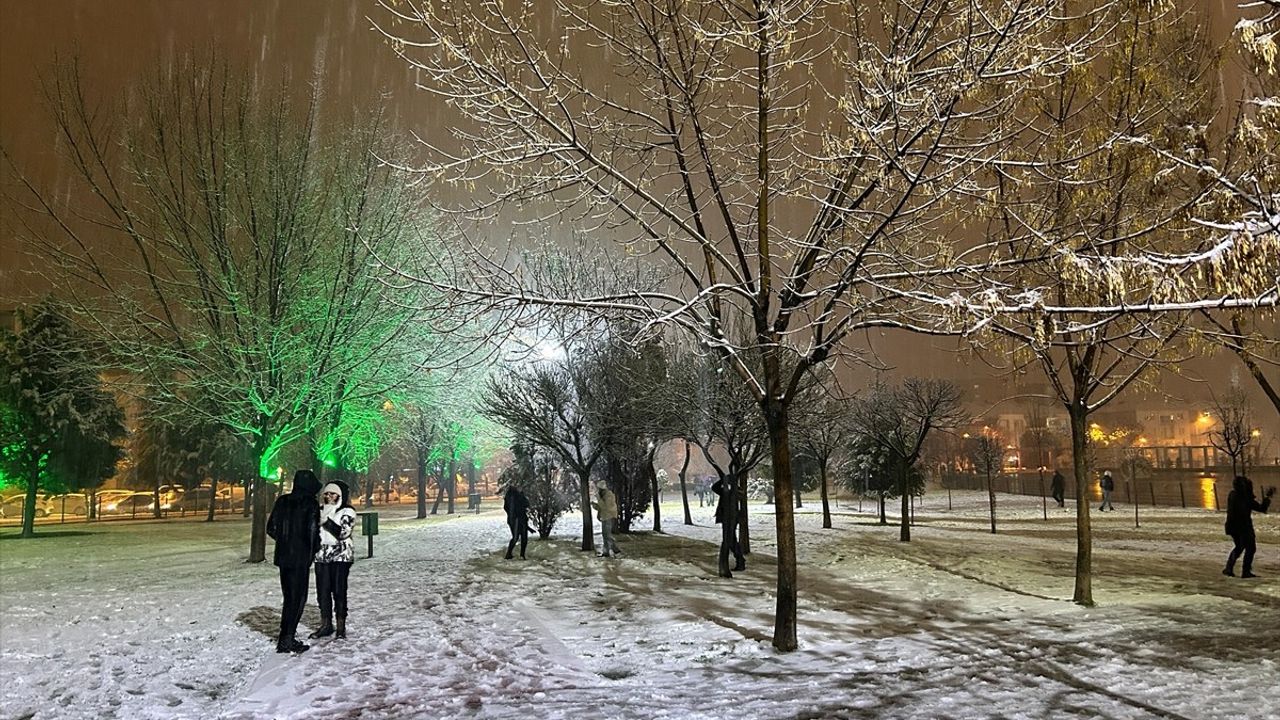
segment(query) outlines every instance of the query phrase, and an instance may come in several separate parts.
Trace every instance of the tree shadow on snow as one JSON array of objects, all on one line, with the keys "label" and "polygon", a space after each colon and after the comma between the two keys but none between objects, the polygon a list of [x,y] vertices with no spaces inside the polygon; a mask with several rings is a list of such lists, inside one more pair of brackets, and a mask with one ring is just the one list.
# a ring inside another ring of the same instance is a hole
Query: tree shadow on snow
[{"label": "tree shadow on snow", "polygon": [[[237,622],[271,639],[275,639],[279,633],[281,615],[279,607],[258,606],[247,609],[235,617]],[[311,603],[304,610],[302,619],[299,626],[299,634],[303,627],[318,627],[320,622],[319,610]]]},{"label": "tree shadow on snow", "polygon": [[[95,532],[78,530],[56,530],[48,531],[42,530],[36,532],[31,539],[70,537],[87,536],[99,534]],[[13,532],[9,533],[0,533],[0,540],[13,540],[22,539],[19,532]]]}]

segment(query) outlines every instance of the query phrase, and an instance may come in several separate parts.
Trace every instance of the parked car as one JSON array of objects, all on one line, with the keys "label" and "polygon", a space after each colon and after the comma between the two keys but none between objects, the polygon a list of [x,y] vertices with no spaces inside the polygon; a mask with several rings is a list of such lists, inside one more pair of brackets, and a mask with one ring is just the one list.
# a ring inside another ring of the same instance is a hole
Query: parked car
[{"label": "parked car", "polygon": [[126,495],[113,496],[103,500],[100,506],[101,512],[105,513],[134,515],[151,513],[154,506],[154,495],[150,492],[132,492]]},{"label": "parked car", "polygon": [[88,499],[85,493],[64,493],[66,494],[50,495],[46,497],[50,510],[50,515],[87,515]]},{"label": "parked car", "polygon": [[[207,511],[210,503],[210,487],[202,486],[185,491],[170,509],[177,511],[188,512]],[[223,495],[220,490],[214,497],[217,509],[222,510],[229,509],[231,505],[230,493]]]},{"label": "parked car", "polygon": [[[8,496],[0,497],[0,517],[13,518],[21,518],[23,514],[23,506],[25,502],[25,492]],[[36,495],[35,518],[42,518],[52,513],[50,505],[43,495]]]}]

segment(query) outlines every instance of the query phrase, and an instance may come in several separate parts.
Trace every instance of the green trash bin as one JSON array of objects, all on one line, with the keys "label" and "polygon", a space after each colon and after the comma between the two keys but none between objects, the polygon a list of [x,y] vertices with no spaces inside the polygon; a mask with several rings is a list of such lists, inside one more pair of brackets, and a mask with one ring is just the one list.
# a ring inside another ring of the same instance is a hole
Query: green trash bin
[{"label": "green trash bin", "polygon": [[378,512],[370,511],[366,512],[358,513],[361,523],[361,534],[366,536],[368,542],[367,549],[367,558],[373,558],[373,537],[378,534]]}]

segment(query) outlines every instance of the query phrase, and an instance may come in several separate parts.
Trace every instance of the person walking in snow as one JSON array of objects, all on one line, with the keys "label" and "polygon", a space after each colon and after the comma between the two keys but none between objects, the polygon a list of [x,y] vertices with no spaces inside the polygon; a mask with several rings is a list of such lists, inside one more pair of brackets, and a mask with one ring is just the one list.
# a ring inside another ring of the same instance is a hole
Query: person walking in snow
[{"label": "person walking in snow", "polygon": [[508,486],[504,496],[504,506],[511,535],[506,554],[504,559],[513,559],[513,550],[518,540],[520,544],[520,559],[525,559],[529,533],[528,522],[529,502],[527,498],[514,483]]},{"label": "person walking in snow", "polygon": [[1258,577],[1251,572],[1252,564],[1256,549],[1256,537],[1252,520],[1252,512],[1266,513],[1276,489],[1270,486],[1264,493],[1264,500],[1260,503],[1254,498],[1252,482],[1246,477],[1238,476],[1234,478],[1232,490],[1227,501],[1227,515],[1224,532],[1232,538],[1234,545],[1228,556],[1226,565],[1222,572],[1228,576],[1234,576],[1235,561],[1243,554],[1242,578]]},{"label": "person walking in snow", "polygon": [[1114,510],[1111,499],[1111,495],[1115,488],[1115,486],[1111,471],[1107,470],[1103,474],[1100,484],[1103,496],[1099,511]]},{"label": "person walking in snow", "polygon": [[275,542],[273,562],[279,569],[283,599],[277,647],[277,653],[306,651],[310,647],[296,639],[295,633],[307,599],[310,567],[320,546],[319,525],[320,507],[315,497],[321,486],[313,471],[306,469],[295,472],[291,492],[277,498],[267,522],[267,533]]},{"label": "person walking in snow", "polygon": [[1051,496],[1057,503],[1059,507],[1064,507],[1065,491],[1065,479],[1059,470],[1056,469],[1051,479]]},{"label": "person walking in snow", "polygon": [[591,504],[595,509],[601,524],[602,543],[601,552],[601,557],[611,557],[621,554],[613,537],[613,531],[618,515],[618,507],[615,494],[609,489],[604,481],[598,481],[597,486],[597,500]]},{"label": "person walking in snow", "polygon": [[320,510],[320,546],[315,556],[315,571],[318,602],[321,611],[322,625],[310,635],[310,638],[321,638],[336,634],[336,638],[345,638],[348,603],[348,584],[349,572],[354,560],[353,531],[357,515],[350,501],[349,487],[340,480],[325,484],[321,494],[322,504]]}]

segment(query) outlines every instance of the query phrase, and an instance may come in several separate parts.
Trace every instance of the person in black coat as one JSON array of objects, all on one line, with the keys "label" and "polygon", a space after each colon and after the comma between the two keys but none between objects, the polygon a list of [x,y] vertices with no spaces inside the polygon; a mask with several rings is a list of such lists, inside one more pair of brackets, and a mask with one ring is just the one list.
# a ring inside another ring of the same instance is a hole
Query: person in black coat
[{"label": "person in black coat", "polygon": [[515,544],[520,541],[520,558],[525,560],[526,547],[528,542],[529,524],[528,518],[529,502],[527,498],[513,483],[507,488],[504,498],[504,506],[511,535],[506,554],[504,559],[513,559],[513,551]]},{"label": "person in black coat", "polygon": [[[742,571],[746,569],[745,556],[742,552],[738,537],[738,488],[734,478],[726,475],[711,485],[710,489],[718,498],[715,513],[715,522],[722,525],[722,535],[718,558],[718,572],[721,577],[732,578],[732,571]],[[734,559],[734,566],[730,568],[728,560],[731,554]]]},{"label": "person in black coat", "polygon": [[292,491],[276,500],[267,523],[267,533],[275,542],[274,563],[279,569],[283,598],[277,653],[306,651],[310,647],[296,639],[295,633],[307,599],[310,567],[320,546],[319,525],[320,507],[316,496],[322,486],[312,470],[298,470],[294,475]]},{"label": "person in black coat", "polygon": [[1051,496],[1057,503],[1059,507],[1064,507],[1065,493],[1065,480],[1060,471],[1055,470],[1051,480]]},{"label": "person in black coat", "polygon": [[1237,559],[1244,554],[1241,577],[1246,578],[1258,577],[1251,572],[1252,563],[1256,550],[1256,537],[1252,521],[1252,512],[1266,513],[1275,492],[1275,487],[1268,488],[1261,503],[1257,502],[1254,497],[1252,483],[1246,476],[1236,476],[1227,501],[1227,518],[1225,524],[1225,532],[1232,538],[1234,545],[1228,556],[1226,566],[1223,570],[1223,575],[1234,576],[1234,566]]}]

